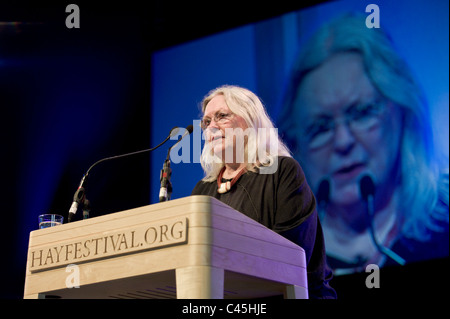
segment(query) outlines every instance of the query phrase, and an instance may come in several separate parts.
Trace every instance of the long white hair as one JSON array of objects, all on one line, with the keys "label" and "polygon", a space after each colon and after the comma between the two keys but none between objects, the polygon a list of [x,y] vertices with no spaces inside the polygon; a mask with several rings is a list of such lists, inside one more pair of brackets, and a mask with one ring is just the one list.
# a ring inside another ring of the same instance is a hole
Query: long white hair
[{"label": "long white hair", "polygon": [[[227,85],[223,85],[209,92],[204,98],[201,104],[202,113],[204,113],[207,105],[215,96],[222,94],[228,107],[232,113],[243,118],[248,126],[255,134],[249,134],[248,139],[244,150],[246,158],[255,158],[256,160],[247,162],[247,170],[256,172],[258,168],[268,167],[274,164],[277,156],[291,156],[290,152],[280,138],[277,131],[268,115],[266,110],[261,101],[255,94],[247,89],[237,86]],[[218,160],[211,151],[208,143],[205,143],[202,153],[200,161],[205,174],[203,180],[208,182],[216,180],[219,173],[225,164],[223,160]],[[253,144],[256,147],[248,147]],[[255,154],[247,154],[251,152]]]}]

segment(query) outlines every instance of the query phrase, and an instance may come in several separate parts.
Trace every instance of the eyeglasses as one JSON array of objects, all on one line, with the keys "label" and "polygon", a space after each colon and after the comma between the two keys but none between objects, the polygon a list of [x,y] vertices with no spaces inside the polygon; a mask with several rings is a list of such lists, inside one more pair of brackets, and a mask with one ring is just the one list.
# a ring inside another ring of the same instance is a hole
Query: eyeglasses
[{"label": "eyeglasses", "polygon": [[[213,118],[215,122],[219,124],[223,124],[227,123],[230,119],[232,117],[233,113],[229,113],[219,112],[215,114]],[[204,131],[205,130],[210,126],[211,122],[211,118],[206,117],[201,120],[201,127]]]},{"label": "eyeglasses", "polygon": [[368,131],[380,124],[382,114],[384,113],[387,108],[387,101],[378,101],[370,103],[355,105],[348,108],[343,115],[337,118],[331,117],[333,116],[323,115],[307,126],[305,132],[308,142],[309,149],[318,149],[330,143],[335,134],[337,123],[341,122],[346,124],[353,134],[360,134]]}]

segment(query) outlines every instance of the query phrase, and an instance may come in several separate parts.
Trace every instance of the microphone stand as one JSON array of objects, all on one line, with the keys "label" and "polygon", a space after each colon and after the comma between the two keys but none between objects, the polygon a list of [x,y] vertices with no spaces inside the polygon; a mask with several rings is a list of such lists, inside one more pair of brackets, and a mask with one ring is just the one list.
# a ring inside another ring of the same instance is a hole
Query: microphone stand
[{"label": "microphone stand", "polygon": [[172,172],[170,166],[170,153],[173,147],[174,147],[186,136],[192,133],[193,129],[193,125],[189,125],[186,129],[186,131],[179,139],[176,143],[169,148],[166,158],[163,165],[163,169],[160,172],[160,184],[159,201],[162,202],[170,200],[171,195],[172,191],[172,185],[170,180]]},{"label": "microphone stand", "polygon": [[90,205],[90,201],[85,197],[84,201],[83,202],[83,219],[87,219],[89,218],[90,208],[91,210]]},{"label": "microphone stand", "polygon": [[379,252],[391,259],[400,265],[405,265],[406,261],[392,250],[380,244],[376,237],[375,233],[374,224],[374,210],[373,195],[368,195],[367,198],[367,203],[369,219],[369,227],[372,240],[376,247]]},{"label": "microphone stand", "polygon": [[374,200],[375,186],[373,181],[371,177],[366,175],[361,178],[360,183],[360,192],[362,197],[367,203],[367,209],[369,220],[369,229],[372,241],[380,253],[391,259],[397,263],[401,265],[405,265],[406,261],[392,250],[384,246],[380,243],[376,237],[374,225],[374,214],[375,216],[374,207]]},{"label": "microphone stand", "polygon": [[172,191],[172,185],[170,180],[171,176],[170,160],[169,158],[170,148],[168,154],[168,155],[165,161],[164,160],[163,168],[160,173],[160,180],[161,186],[159,196],[159,201],[162,202],[170,200],[171,195]]}]

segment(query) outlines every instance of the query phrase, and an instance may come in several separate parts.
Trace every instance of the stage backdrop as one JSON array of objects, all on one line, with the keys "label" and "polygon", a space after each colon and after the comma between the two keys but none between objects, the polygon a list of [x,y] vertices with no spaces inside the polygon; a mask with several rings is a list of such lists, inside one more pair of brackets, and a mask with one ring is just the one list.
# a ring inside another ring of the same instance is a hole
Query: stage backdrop
[{"label": "stage backdrop", "polygon": [[[356,0],[327,3],[209,36],[187,43],[155,52],[151,55],[152,69],[151,99],[152,103],[151,130],[151,144],[156,145],[165,138],[173,126],[185,127],[194,123],[194,132],[189,139],[190,153],[184,157],[184,162],[172,163],[173,199],[188,196],[195,185],[204,175],[198,160],[199,152],[192,146],[201,139],[201,131],[194,121],[201,117],[199,104],[208,91],[223,84],[239,85],[255,92],[263,101],[283,136],[300,136],[298,132],[281,131],[286,113],[286,96],[294,66],[299,55],[311,45],[307,42],[317,33],[320,27],[348,13],[368,17],[367,24],[360,27],[368,28],[379,22],[381,28],[392,40],[392,48],[396,55],[409,66],[413,78],[424,93],[426,104],[425,111],[429,113],[435,147],[439,154],[433,157],[445,171],[448,161],[449,132],[448,127],[449,110],[448,99],[448,42],[448,1],[376,1],[377,8],[367,7],[370,2]],[[346,236],[338,233],[327,222],[323,221],[329,256],[338,274],[362,270],[361,266],[369,264],[371,256],[359,256],[358,245],[349,240],[345,245],[338,247],[331,242],[334,236]],[[444,207],[444,212],[439,214],[438,247],[443,237],[442,250],[435,255],[423,253],[423,249],[413,250],[416,256],[408,261],[438,257],[448,251],[448,207]],[[151,154],[151,203],[158,202],[159,180],[158,176],[167,152],[167,147]],[[316,191],[318,185],[312,169],[297,151],[293,149],[294,156],[301,162],[312,188]],[[389,246],[389,240],[383,230],[379,230],[378,236]],[[448,176],[445,192],[445,178],[444,174],[444,201],[448,202]],[[406,233],[406,238],[412,242],[422,244],[426,239],[413,239]],[[332,78],[323,78],[323,87],[334,82]],[[390,260],[375,258],[376,262],[383,265]],[[294,145],[288,141],[293,148],[307,147],[303,145]],[[345,115],[356,117],[347,109]],[[335,185],[332,179],[331,196]],[[377,198],[379,204],[385,198]],[[380,148],[380,152],[388,151]],[[368,239],[367,231],[364,236]]]}]

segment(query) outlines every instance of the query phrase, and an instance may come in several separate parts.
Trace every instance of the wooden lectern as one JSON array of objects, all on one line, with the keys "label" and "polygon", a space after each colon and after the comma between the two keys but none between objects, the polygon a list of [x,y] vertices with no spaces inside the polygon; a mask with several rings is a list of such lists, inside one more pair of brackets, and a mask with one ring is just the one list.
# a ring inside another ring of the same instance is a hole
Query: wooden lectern
[{"label": "wooden lectern", "polygon": [[286,298],[308,298],[305,254],[302,248],[221,202],[208,196],[192,196],[44,229],[32,231],[30,236],[24,294],[24,298],[177,298],[188,299],[255,298],[282,295]]}]

